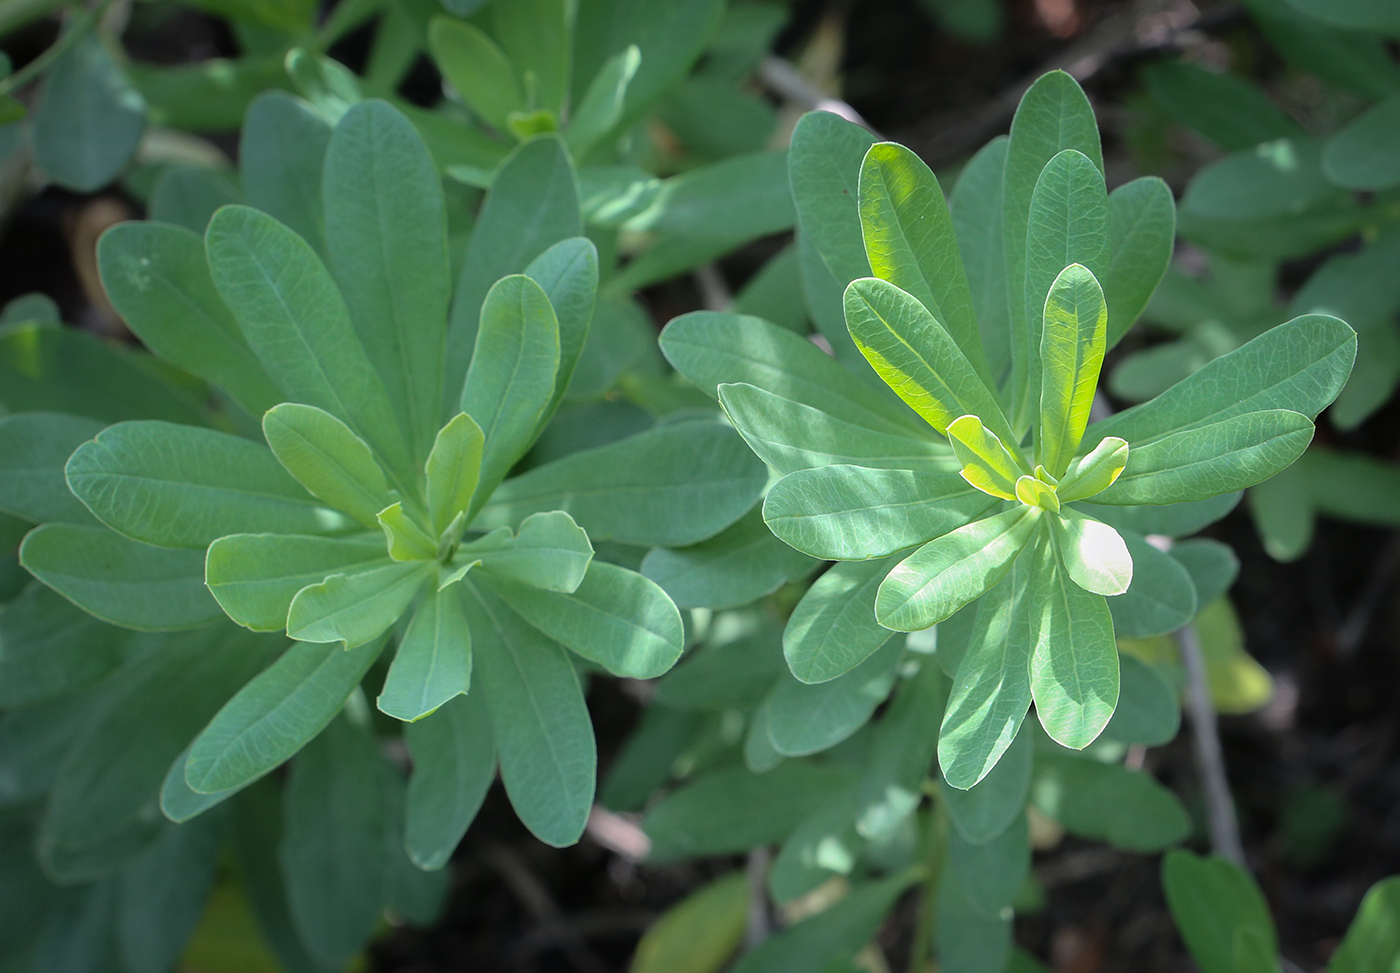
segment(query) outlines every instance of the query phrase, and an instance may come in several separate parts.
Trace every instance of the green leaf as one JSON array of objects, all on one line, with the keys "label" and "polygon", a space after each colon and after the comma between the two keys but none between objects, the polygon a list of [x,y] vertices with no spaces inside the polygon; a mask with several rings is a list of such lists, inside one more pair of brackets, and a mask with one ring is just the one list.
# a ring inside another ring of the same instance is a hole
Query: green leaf
[{"label": "green leaf", "polygon": [[[1039,302],[1033,303],[1025,291],[1032,278],[1029,267],[1028,239],[1033,196],[1040,176],[1048,163],[1063,150],[1075,149],[1102,171],[1102,156],[1097,125],[1090,103],[1072,77],[1063,71],[1054,71],[1041,76],[1023,96],[1014,117],[1007,146],[1003,191],[1002,229],[1012,341],[1029,365],[1038,343],[1036,322],[1025,317],[1041,308]],[[1044,278],[1045,286],[1067,264],[1075,260],[1063,261]],[[1025,400],[1028,407],[1039,397],[1032,395]]]},{"label": "green leaf", "polygon": [[178,226],[202,236],[212,215],[220,206],[242,202],[242,193],[230,176],[219,169],[177,163],[166,168],[152,188],[147,210],[147,220]]},{"label": "green leaf", "polygon": [[195,792],[209,794],[241,787],[271,771],[293,755],[330,723],[383,649],[382,640],[355,648],[295,642],[278,660],[239,690],[206,726],[193,743],[186,764],[186,781]]},{"label": "green leaf", "polygon": [[[813,891],[834,876],[849,876],[854,869],[857,857],[864,850],[865,842],[854,828],[854,802],[850,793],[838,795],[803,821],[783,843],[767,874],[768,890],[775,902],[785,904],[790,903]],[[762,710],[751,724],[749,740],[758,732],[767,733],[767,710]],[[746,748],[746,758],[751,770],[760,771]],[[783,759],[781,754],[772,751],[777,760]]]},{"label": "green leaf", "polygon": [[772,593],[783,584],[800,579],[817,566],[812,559],[777,539],[765,524],[760,511],[755,509],[717,535],[698,544],[677,548],[653,548],[644,558],[640,572],[659,585],[680,608],[727,608],[745,604]]},{"label": "green leaf", "polygon": [[32,582],[0,612],[0,705],[8,709],[49,700],[98,681],[147,647],[145,642],[125,631],[104,624],[65,601],[63,597],[41,583]]},{"label": "green leaf", "polygon": [[592,241],[584,237],[573,237],[556,243],[529,263],[523,272],[543,288],[555,313],[559,328],[560,361],[552,399],[541,417],[542,428],[562,402],[579,363],[589,334],[594,312],[599,270],[598,252]]},{"label": "green leaf", "polygon": [[383,765],[372,734],[341,717],[307,745],[293,762],[285,793],[285,828],[277,851],[293,922],[305,946],[319,962],[338,969],[364,946],[379,921],[387,884],[387,861],[383,853],[385,803],[381,779],[389,771]]},{"label": "green leaf", "polygon": [[626,50],[609,58],[591,81],[576,110],[572,112],[565,142],[580,157],[586,156],[595,145],[612,131],[622,117],[627,91],[641,64],[641,52],[635,45],[630,45]]},{"label": "green leaf", "polygon": [[116,225],[101,236],[97,248],[98,266],[105,292],[131,329],[151,351],[168,361],[228,391],[251,415],[260,415],[283,398],[245,342],[237,324],[214,287],[200,237],[183,228],[152,222],[129,222]]},{"label": "green leaf", "polygon": [[957,475],[869,469],[860,466],[834,465],[794,471],[775,483],[764,500],[763,517],[773,533],[787,544],[816,558],[839,560],[860,560],[884,556],[921,543],[969,523],[996,503]]},{"label": "green leaf", "polygon": [[982,493],[1005,500],[1017,500],[1016,483],[1025,471],[1025,461],[1012,454],[997,436],[985,427],[977,416],[964,415],[950,423],[946,431],[955,454],[962,465],[960,476]]},{"label": "green leaf", "polygon": [[539,105],[556,115],[560,113],[568,88],[570,68],[570,18],[568,5],[562,0],[526,0],[526,2],[493,6],[491,12],[493,35],[510,57],[520,76],[532,87]]},{"label": "green leaf", "polygon": [[171,765],[167,773],[160,792],[160,808],[165,817],[178,824],[183,824],[238,793],[240,788],[233,788],[207,795],[192,791],[185,778],[186,765],[190,748],[187,747]]},{"label": "green leaf", "polygon": [[[1000,758],[984,777],[966,790],[947,785],[940,787],[939,795],[946,804],[953,827],[962,838],[975,845],[991,842],[1013,825],[1017,818],[1024,816],[1031,779],[1035,732],[1032,724],[1017,720],[1021,727]],[[1025,706],[1029,707],[1029,693],[1027,689]]]},{"label": "green leaf", "polygon": [[749,883],[743,871],[735,871],[709,882],[666,910],[644,933],[638,943],[629,969],[631,973],[717,973],[741,945],[746,927],[749,905]]},{"label": "green leaf", "polygon": [[83,610],[113,624],[144,630],[178,630],[203,626],[223,616],[203,583],[203,554],[198,551],[165,549],[133,541],[104,528],[65,524],[46,524],[29,533],[20,548],[20,562],[26,569]]},{"label": "green leaf", "polygon": [[846,288],[844,302],[848,327],[858,348],[885,382],[911,407],[942,434],[950,422],[961,415],[974,414],[1006,443],[1017,443],[998,403],[944,327],[914,297],[879,279],[856,280]]},{"label": "green leaf", "polygon": [[1226,220],[1255,220],[1300,215],[1311,209],[1336,200],[1344,191],[1326,179],[1322,169],[1323,144],[1309,137],[1280,138],[1230,155],[1201,169],[1192,180],[1182,200],[1182,209],[1195,216]]},{"label": "green leaf", "polygon": [[1055,552],[1046,543],[1038,552],[1028,584],[1036,601],[1029,608],[1033,645],[1031,659],[1031,688],[1039,720],[1050,737],[1063,746],[1079,750],[1097,738],[1111,718],[1119,697],[1118,656],[1112,622],[1105,599],[1074,582],[1061,569]]},{"label": "green leaf", "polygon": [[1177,689],[1169,685],[1152,667],[1130,654],[1123,653],[1119,655],[1120,679],[1119,704],[1103,733],[1104,738],[1122,743],[1156,746],[1168,743],[1176,737],[1181,723],[1181,709]]},{"label": "green leaf", "polygon": [[488,291],[500,278],[525,271],[528,265],[557,242],[582,235],[578,182],[564,146],[557,137],[542,136],[523,143],[500,166],[474,226],[455,291],[449,320],[444,391],[450,403],[455,404],[475,341],[482,304]]},{"label": "green leaf", "polygon": [[603,784],[600,800],[604,806],[620,811],[638,811],[655,792],[670,780],[674,763],[690,746],[707,721],[706,717],[695,713],[654,706],[643,709],[637,728],[614,759]]},{"label": "green leaf", "polygon": [[940,473],[957,468],[952,456],[931,437],[922,439],[903,433],[881,432],[837,418],[816,407],[802,404],[749,384],[726,384],[718,387],[720,402],[735,428],[762,461],[783,474],[841,463],[880,469],[910,469]]},{"label": "green leaf", "polygon": [[[106,684],[103,704],[64,756],[49,799],[39,838],[39,856],[69,882],[91,880],[149,844],[167,824],[150,815],[170,763],[231,694],[269,660],[279,642],[223,626],[192,637],[165,638]],[[82,859],[100,868],[99,874],[91,874]]]},{"label": "green leaf", "polygon": [[944,780],[952,787],[965,791],[987,777],[1015,738],[1031,703],[1030,665],[1033,646],[1028,636],[1033,619],[1029,584],[1032,557],[1013,565],[1008,577],[978,602],[966,652],[957,668],[939,738],[938,753]]},{"label": "green leaf", "polygon": [[327,576],[366,566],[386,564],[383,542],[379,537],[330,538],[285,534],[234,534],[217,539],[210,545],[205,562],[205,582],[227,615],[241,625],[257,631],[281,631],[286,629],[288,610],[295,595],[305,587],[325,580]]},{"label": "green leaf", "polygon": [[662,799],[647,813],[642,825],[654,844],[649,860],[659,863],[700,856],[740,853],[757,845],[776,843],[787,837],[800,823],[852,783],[854,775],[849,767],[800,761],[786,761],[763,774],[755,774],[738,765],[707,772]]},{"label": "green leaf", "polygon": [[378,513],[377,520],[384,532],[390,557],[398,562],[429,561],[436,559],[438,548],[437,542],[420,524],[417,519],[408,514],[404,509],[402,502],[396,502]]},{"label": "green leaf", "polygon": [[342,515],[315,504],[262,444],[215,430],[154,421],[132,421],[111,426],[76,450],[65,468],[69,487],[100,520],[131,538],[166,547],[201,548],[227,534],[267,531],[310,534],[343,532],[349,523]]},{"label": "green leaf", "polygon": [[1161,506],[1121,506],[1079,502],[1076,508],[1109,524],[1121,532],[1132,531],[1143,535],[1160,534],[1169,537],[1182,537],[1193,533],[1225,516],[1238,504],[1242,494],[1236,492],[1223,494],[1204,500]]},{"label": "green leaf", "polygon": [[[1019,418],[1016,428],[1024,428],[1039,403],[1044,408],[1043,377],[1053,364],[1042,361],[1046,340],[1041,323],[1052,314],[1049,296],[1054,293],[1054,283],[1066,268],[1078,264],[1088,269],[1091,276],[1103,270],[1108,258],[1109,224],[1107,195],[1100,169],[1082,153],[1069,148],[1051,159],[1040,174],[1031,200],[1026,246],[1025,314],[1027,337],[1024,384],[1018,377],[1017,367],[1013,362],[1013,414]],[[1096,301],[1079,291],[1084,287],[1077,279],[1073,297],[1064,303],[1085,305],[1079,314],[1088,318],[1081,327],[1091,334],[1100,315],[1105,321],[1097,327],[1106,330],[1106,311],[1100,291]]]},{"label": "green leaf", "polygon": [[485,298],[475,347],[461,396],[461,409],[475,420],[485,436],[477,503],[484,501],[533,442],[545,410],[552,398],[560,360],[559,324],[543,288],[525,275],[514,275],[497,281]]},{"label": "green leaf", "polygon": [[512,524],[536,511],[565,510],[595,541],[608,539],[640,545],[685,546],[713,536],[743,515],[757,500],[768,480],[765,468],[733,430],[713,422],[684,422],[656,428],[609,445],[569,455],[510,480],[498,489],[472,526],[479,530]]},{"label": "green leaf", "polygon": [[683,627],[678,610],[658,585],[636,572],[594,559],[576,590],[569,593],[540,589],[497,577],[481,581],[537,630],[618,676],[629,678],[655,678],[670,669],[682,652],[684,641]]},{"label": "green leaf", "polygon": [[1170,556],[1186,569],[1196,590],[1199,604],[1204,605],[1214,601],[1226,593],[1238,576],[1240,565],[1239,559],[1228,545],[1206,538],[1193,538],[1188,540],[1175,542],[1170,549]]},{"label": "green leaf", "polygon": [[930,441],[925,424],[911,413],[885,399],[806,338],[754,316],[700,310],[674,318],[662,332],[660,343],[663,354],[679,372],[711,396],[718,396],[717,385],[727,383],[745,383],[876,433]]},{"label": "green leaf", "polygon": [[390,503],[390,491],[384,475],[368,445],[340,420],[321,409],[296,403],[283,403],[267,411],[262,421],[264,435],[276,459],[310,494],[372,529],[378,526],[377,513]]},{"label": "green leaf", "polygon": [[939,963],[945,968],[989,973],[1004,970],[1011,950],[1012,931],[1009,911],[988,916],[979,911],[971,898],[974,893],[964,887],[960,874],[951,868],[945,868],[940,879],[936,913],[939,932],[937,950]]},{"label": "green leaf", "polygon": [[404,732],[414,765],[407,792],[405,846],[413,862],[423,869],[440,869],[446,864],[479,809],[496,774],[496,756],[488,710],[479,694],[452,698],[433,713],[406,726]]},{"label": "green leaf", "polygon": [[526,516],[514,537],[508,536],[508,529],[498,529],[461,549],[465,556],[480,559],[481,570],[534,588],[563,593],[574,593],[583,581],[593,557],[593,549],[586,533],[562,510]]},{"label": "green leaf", "polygon": [[869,131],[830,112],[810,112],[801,117],[793,131],[789,156],[789,174],[801,235],[808,236],[839,289],[851,281],[871,275],[863,241],[859,205],[859,179],[863,158],[875,140]]},{"label": "green leaf", "polygon": [[260,95],[249,105],[243,127],[239,158],[240,180],[247,204],[270,215],[297,233],[319,254],[327,253],[321,185],[324,160],[331,137],[331,127],[303,101],[281,91],[270,91]]},{"label": "green leaf", "polygon": [[1005,249],[1003,243],[1003,180],[1008,140],[1005,136],[994,139],[969,160],[959,175],[950,202],[953,223],[990,373],[998,382],[1010,372],[1010,335],[1007,299],[1008,292]]},{"label": "green leaf", "polygon": [[1400,33],[1400,14],[1382,0],[1288,0],[1289,5],[1318,20],[1345,28],[1391,34]]},{"label": "green leaf", "polygon": [[918,663],[917,671],[909,674],[906,666],[901,667],[906,675],[874,730],[869,759],[855,791],[856,805],[855,828],[860,837],[880,844],[894,839],[922,801],[936,751],[938,730],[951,682],[932,660],[925,658]]},{"label": "green leaf", "polygon": [[1163,860],[1162,881],[1171,911],[1188,948],[1205,973],[1233,973],[1236,969],[1236,935],[1243,930],[1252,930],[1264,936],[1272,954],[1277,954],[1277,940],[1272,919],[1262,893],[1246,871],[1219,856],[1199,857],[1189,852],[1177,850],[1169,853]]},{"label": "green leaf", "polygon": [[204,913],[219,862],[222,827],[218,819],[208,819],[170,830],[149,850],[123,871],[115,924],[123,968],[137,973],[153,973],[174,968]]},{"label": "green leaf", "polygon": [[1388,189],[1400,184],[1400,165],[1396,161],[1400,146],[1395,134],[1400,122],[1400,94],[1371,107],[1330,138],[1325,145],[1322,160],[1323,171],[1332,182],[1349,189],[1374,191]]},{"label": "green leaf", "polygon": [[1108,311],[1106,346],[1112,348],[1143,312],[1170,264],[1175,238],[1175,204],[1171,189],[1158,177],[1143,177],[1120,186],[1109,194],[1109,254],[1100,276]]},{"label": "green leaf", "polygon": [[1118,636],[1133,638],[1149,637],[1173,631],[1188,623],[1196,615],[1198,600],[1190,576],[1179,562],[1150,543],[1140,534],[1119,527],[1119,531],[1133,563],[1133,580],[1126,592],[1108,602]]},{"label": "green leaf", "polygon": [[896,631],[914,631],[927,628],[946,618],[996,585],[1007,573],[1039,524],[1039,508],[1020,507],[968,524],[926,543],[894,567],[880,587],[875,610],[879,623]]},{"label": "green leaf", "polygon": [[887,281],[916,297],[949,333],[987,385],[995,383],[984,359],[972,299],[951,216],[936,176],[911,150],[894,143],[878,143],[868,150],[860,170],[859,199],[863,237],[872,275]]},{"label": "green leaf", "polygon": [[102,431],[103,422],[59,413],[27,412],[0,418],[0,510],[31,522],[93,523],[91,513],[68,489],[63,469],[73,450]]},{"label": "green leaf", "polygon": [[839,743],[867,723],[877,706],[885,701],[896,678],[895,667],[904,651],[903,640],[893,639],[858,665],[836,678],[817,684],[806,684],[789,675],[781,679],[766,701],[768,735],[777,752],[786,756],[803,756],[825,750]]},{"label": "green leaf", "polygon": [[376,368],[410,442],[409,455],[417,466],[426,456],[438,426],[441,405],[442,360],[450,295],[450,276],[445,209],[439,174],[424,144],[406,117],[381,101],[366,101],[352,107],[336,126],[326,153],[322,189],[330,267],[348,308],[354,328]]},{"label": "green leaf", "polygon": [[1127,442],[1117,437],[1105,437],[1089,453],[1070,463],[1067,471],[1061,479],[1057,492],[1061,502],[1068,503],[1096,495],[1111,486],[1118,478],[1126,466],[1130,450]]},{"label": "green leaf", "polygon": [[481,687],[485,692],[506,792],[521,821],[543,842],[559,848],[574,843],[582,834],[594,796],[596,753],[593,732],[577,674],[561,648],[528,626],[500,601],[475,589],[469,582],[463,597],[472,628],[477,634],[474,658]]},{"label": "green leaf", "polygon": [[1296,460],[1311,441],[1314,432],[1311,419],[1298,413],[1280,409],[1234,416],[1208,424],[1195,426],[1132,448],[1124,472],[1110,488],[1095,496],[1100,503],[1163,504],[1200,500],[1220,493],[1238,490],[1266,479]]},{"label": "green leaf", "polygon": [[1037,754],[1030,801],[1041,812],[1081,837],[1105,841],[1119,849],[1140,852],[1154,852],[1185,839],[1192,829],[1187,812],[1175,795],[1148,774],[1062,752]]},{"label": "green leaf", "polygon": [[88,30],[52,63],[34,107],[30,127],[35,160],[57,184],[73,191],[88,193],[98,190],[118,176],[132,158],[145,127],[146,103],[97,34]]},{"label": "green leaf", "polygon": [[892,632],[875,621],[875,604],[881,583],[896,561],[895,556],[884,559],[838,563],[815,581],[793,611],[783,635],[784,655],[793,674],[803,683],[821,683],[838,677],[861,663],[887,642]]},{"label": "green leaf", "polygon": [[415,561],[367,567],[349,573],[332,575],[321,582],[302,589],[293,599],[289,607],[287,631],[292,638],[309,642],[344,642],[346,648],[353,648],[372,641],[396,623],[434,569],[431,564]]},{"label": "green leaf", "polygon": [[1039,422],[1037,437],[1037,459],[1053,476],[1064,477],[1086,429],[1103,359],[1108,313],[1102,290],[1092,273],[1080,264],[1072,262],[1055,277],[1045,302],[1040,358],[1043,371],[1040,385]]},{"label": "green leaf", "polygon": [[464,412],[460,412],[439,431],[427,459],[425,468],[428,510],[433,529],[440,534],[460,512],[467,510],[479,482],[485,435],[475,420]]},{"label": "green leaf", "polygon": [[656,702],[662,706],[678,710],[720,711],[730,709],[754,709],[764,700],[783,670],[783,662],[771,629],[762,628],[756,633],[715,644],[706,644],[692,652],[656,684]]},{"label": "green leaf", "polygon": [[955,828],[948,835],[947,865],[955,875],[960,889],[972,911],[984,918],[1000,918],[1005,908],[1013,904],[1028,874],[1030,862],[1030,846],[1027,820],[1024,815],[1017,815],[1008,827],[990,841],[978,844],[967,841]]},{"label": "green leaf", "polygon": [[525,110],[526,101],[510,59],[491,38],[476,26],[452,17],[440,16],[432,18],[428,28],[428,44],[434,63],[466,103],[483,119],[502,134],[509,133],[508,119],[511,113]]},{"label": "green leaf", "polygon": [[623,229],[701,240],[738,242],[791,229],[795,216],[787,178],[786,153],[763,151],[737,156],[691,170],[663,181],[644,209],[625,223]]},{"label": "green leaf", "polygon": [[327,270],[306,242],[269,216],[250,207],[223,208],[213,217],[206,235],[206,247],[215,284],[237,320],[246,340],[274,382],[292,400],[322,408],[346,422],[387,460],[392,477],[410,468],[408,453],[391,402],[352,325],[346,304]]},{"label": "green leaf", "polygon": [[892,905],[914,879],[914,875],[907,873],[861,886],[832,906],[799,922],[766,940],[758,947],[745,954],[731,969],[731,973],[799,973],[826,968],[822,964],[850,964],[851,959],[875,934]]},{"label": "green leaf", "polygon": [[1329,966],[1329,973],[1389,973],[1393,968],[1393,957],[1400,954],[1400,879],[1393,877],[1374,884],[1364,898],[1353,921]]},{"label": "green leaf", "polygon": [[1127,591],[1133,579],[1133,562],[1123,538],[1109,525],[1093,519],[1071,508],[1063,508],[1058,516],[1051,520],[1057,550],[1061,564],[1074,583],[1088,592],[1108,596],[1120,595]]},{"label": "green leaf", "polygon": [[414,722],[432,713],[454,697],[469,692],[471,676],[471,636],[457,589],[439,591],[429,585],[415,610],[376,702],[380,711],[404,722]]},{"label": "green leaf", "polygon": [[1147,65],[1141,74],[1148,92],[1173,118],[1227,150],[1248,149],[1262,142],[1302,135],[1302,127],[1271,101],[1262,89],[1234,75],[1218,73],[1186,61],[1162,60]]}]

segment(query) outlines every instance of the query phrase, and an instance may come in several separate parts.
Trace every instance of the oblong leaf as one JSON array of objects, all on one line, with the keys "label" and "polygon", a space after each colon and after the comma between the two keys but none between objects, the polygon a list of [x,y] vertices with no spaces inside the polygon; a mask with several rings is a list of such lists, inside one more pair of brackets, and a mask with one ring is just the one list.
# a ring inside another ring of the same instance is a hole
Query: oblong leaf
[{"label": "oblong leaf", "polygon": [[203,584],[202,552],[161,548],[128,539],[102,527],[65,524],[46,524],[29,533],[20,548],[20,562],[27,570],[82,609],[112,624],[144,630],[177,630],[203,626],[222,617],[222,612]]},{"label": "oblong leaf", "polygon": [[1133,561],[1133,582],[1123,594],[1111,599],[1108,603],[1116,632],[1120,637],[1145,638],[1173,631],[1188,623],[1195,615],[1199,606],[1192,578],[1179,562],[1150,543],[1141,534],[1119,527],[1119,532]]},{"label": "oblong leaf", "polygon": [[1158,177],[1141,177],[1118,187],[1109,194],[1109,255],[1100,277],[1108,309],[1106,347],[1113,347],[1144,310],[1170,264],[1175,238],[1175,204],[1171,189]]},{"label": "oblong leaf", "polygon": [[166,547],[201,548],[227,534],[265,532],[311,534],[344,533],[347,518],[316,503],[285,471],[265,447],[250,440],[209,429],[154,421],[135,421],[113,425],[74,452],[65,469],[69,486],[99,519],[130,538]]},{"label": "oblong leaf", "polygon": [[880,585],[896,561],[895,556],[883,559],[837,563],[814,582],[793,611],[783,635],[784,654],[794,676],[804,683],[820,683],[837,677],[858,665],[886,643],[893,633],[875,620],[875,604]]},{"label": "oblong leaf", "polygon": [[494,541],[497,531],[460,548],[465,556],[479,557],[481,570],[536,588],[566,593],[575,591],[583,581],[593,556],[593,549],[586,533],[563,510],[529,515],[523,520],[515,536]]},{"label": "oblong leaf", "polygon": [[383,649],[382,641],[346,650],[337,645],[296,642],[269,668],[250,681],[217,713],[192,744],[186,763],[186,782],[197,793],[212,794],[246,785],[284,762],[329,724]]},{"label": "oblong leaf", "polygon": [[282,631],[287,627],[287,613],[293,598],[301,589],[324,580],[329,575],[373,563],[385,563],[383,541],[378,537],[329,538],[287,534],[234,534],[217,539],[210,545],[205,561],[205,583],[228,616],[241,625],[257,631]]},{"label": "oblong leaf", "polygon": [[277,461],[312,495],[372,529],[378,526],[377,513],[391,502],[387,482],[368,445],[340,420],[321,409],[297,403],[283,403],[267,411],[262,420],[264,435]]},{"label": "oblong leaf", "polygon": [[25,412],[0,418],[0,510],[32,522],[93,523],[91,512],[68,490],[64,469],[67,459],[76,448],[102,431],[105,425],[97,420],[57,413]]},{"label": "oblong leaf", "polygon": [[835,560],[859,560],[881,557],[926,541],[968,523],[996,504],[995,499],[970,486],[956,474],[919,473],[902,470],[874,470],[858,466],[834,465],[794,471],[775,483],[765,498],[762,516],[775,535],[787,544],[814,557]]},{"label": "oblong leaf", "polygon": [[896,666],[904,649],[902,640],[894,639],[856,666],[836,678],[817,684],[806,684],[793,677],[781,678],[765,703],[768,736],[777,752],[785,756],[801,756],[822,751],[844,740],[867,722],[877,706],[884,702],[894,683]]},{"label": "oblong leaf", "polygon": [[1087,591],[1106,596],[1122,595],[1129,588],[1133,575],[1133,562],[1123,538],[1110,526],[1086,516],[1071,508],[1063,508],[1058,516],[1051,520],[1058,552],[1063,567],[1075,584]]},{"label": "oblong leaf", "polygon": [[1027,470],[1024,462],[1012,454],[995,434],[985,428],[978,416],[966,415],[958,418],[949,424],[947,431],[954,453],[962,465],[960,475],[969,483],[985,494],[1005,500],[1016,500],[1016,482]]},{"label": "oblong leaf", "polygon": [[550,591],[499,578],[481,580],[524,619],[546,635],[620,677],[653,678],[669,670],[682,653],[684,634],[679,612],[660,587],[638,573],[596,559],[589,564],[582,582],[573,592]]},{"label": "oblong leaf", "polygon": [[1064,476],[1087,426],[1104,354],[1108,312],[1102,291],[1092,272],[1076,262],[1064,268],[1054,280],[1045,301],[1040,349],[1041,375],[1036,459],[1055,477]]},{"label": "oblong leaf", "polygon": [[882,625],[897,631],[914,631],[927,628],[947,618],[997,584],[1008,571],[1039,524],[1039,509],[1022,506],[969,524],[928,542],[893,568],[880,587],[875,614]]},{"label": "oblong leaf", "polygon": [[287,631],[292,638],[309,642],[344,642],[348,649],[370,642],[396,623],[432,571],[432,565],[419,561],[412,561],[360,568],[350,573],[336,574],[303,589],[293,599],[288,611]]},{"label": "oblong leaf", "polygon": [[1031,804],[1073,833],[1093,839],[1106,841],[1115,847],[1138,852],[1154,852],[1184,839],[1190,834],[1190,820],[1178,797],[1147,774],[1060,751],[1038,754],[1031,791]]},{"label": "oblong leaf", "polygon": [[429,585],[415,610],[392,663],[376,703],[381,712],[405,722],[414,722],[432,713],[455,696],[466,694],[470,688],[471,666],[471,635],[457,589],[438,590]]},{"label": "oblong leaf", "polygon": [[433,713],[405,727],[405,738],[415,765],[409,782],[406,807],[405,846],[410,857],[420,868],[433,869],[444,867],[478,810],[496,773],[496,758],[489,714],[481,694],[455,697]]},{"label": "oblong leaf", "polygon": [[475,420],[464,412],[460,412],[437,433],[425,465],[426,491],[429,515],[434,530],[441,533],[459,513],[467,510],[480,479],[482,453],[484,448],[484,434]]}]

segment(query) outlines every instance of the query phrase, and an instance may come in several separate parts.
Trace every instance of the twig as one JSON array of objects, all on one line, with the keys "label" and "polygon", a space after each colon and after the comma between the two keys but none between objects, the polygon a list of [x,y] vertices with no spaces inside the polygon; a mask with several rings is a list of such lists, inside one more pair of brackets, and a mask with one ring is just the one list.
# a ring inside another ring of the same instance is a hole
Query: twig
[{"label": "twig", "polygon": [[770,56],[761,61],[758,70],[758,77],[770,90],[807,110],[818,110],[831,112],[865,128],[878,137],[879,133],[847,102],[829,96],[790,62],[780,57]]},{"label": "twig", "polygon": [[733,296],[717,263],[711,262],[698,266],[693,273],[693,277],[705,307],[713,311],[725,311],[732,304]]},{"label": "twig", "polygon": [[747,859],[746,870],[749,892],[749,902],[745,938],[745,950],[752,950],[768,938],[771,932],[766,882],[771,856],[770,850],[765,846],[758,846],[750,852]]},{"label": "twig", "polygon": [[1202,779],[1212,849],[1217,854],[1241,866],[1246,867],[1236,815],[1226,775],[1215,710],[1209,692],[1204,655],[1198,632],[1193,624],[1188,624],[1175,633],[1187,679],[1186,709],[1192,728],[1193,743]]}]

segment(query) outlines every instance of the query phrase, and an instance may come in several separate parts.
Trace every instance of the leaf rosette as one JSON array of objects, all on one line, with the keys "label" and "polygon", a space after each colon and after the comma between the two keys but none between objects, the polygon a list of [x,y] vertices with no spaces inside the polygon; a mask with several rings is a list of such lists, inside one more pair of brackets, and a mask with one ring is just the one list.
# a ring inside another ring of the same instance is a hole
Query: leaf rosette
[{"label": "leaf rosette", "polygon": [[1334,317],[1310,314],[1276,327],[1141,405],[1093,423],[1090,416],[1104,355],[1140,313],[1168,265],[1173,233],[1171,194],[1159,180],[1142,179],[1107,194],[1093,112],[1072,78],[1052,72],[1026,93],[1008,138],[992,142],[965,170],[950,208],[933,173],[912,153],[826,114],[809,114],[796,130],[790,164],[808,284],[841,296],[845,332],[822,328],[836,355],[758,319],[708,314],[679,317],[663,333],[662,348],[677,369],[714,395],[755,453],[780,475],[765,497],[763,516],[774,535],[805,554],[839,562],[812,586],[793,612],[783,641],[789,666],[803,683],[830,681],[860,664],[894,632],[918,632],[965,612],[938,651],[961,654],[939,739],[939,759],[946,782],[964,790],[987,776],[1015,737],[1032,702],[1049,737],[1078,750],[1099,737],[1120,697],[1116,635],[1154,635],[1186,624],[1197,610],[1195,586],[1184,566],[1145,538],[1186,534],[1228,511],[1243,490],[1292,464],[1312,439],[1314,418],[1341,390],[1355,357],[1355,332]]}]

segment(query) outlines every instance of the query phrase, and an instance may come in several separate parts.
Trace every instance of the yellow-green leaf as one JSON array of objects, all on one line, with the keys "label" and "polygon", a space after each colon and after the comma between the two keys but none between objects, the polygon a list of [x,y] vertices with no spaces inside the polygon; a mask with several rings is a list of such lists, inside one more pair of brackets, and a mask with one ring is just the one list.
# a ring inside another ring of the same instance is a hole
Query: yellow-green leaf
[{"label": "yellow-green leaf", "polygon": [[1058,489],[1061,501],[1067,503],[1091,497],[1113,484],[1126,466],[1129,454],[1129,443],[1116,437],[1107,437],[1098,443],[1090,453],[1071,464],[1069,471],[1062,477]]},{"label": "yellow-green leaf", "polygon": [[1104,355],[1108,315],[1103,293],[1093,274],[1080,264],[1070,264],[1055,278],[1045,303],[1041,347],[1042,372],[1037,458],[1055,477],[1064,475],[1085,431]]},{"label": "yellow-green leaf", "polygon": [[464,412],[460,412],[439,431],[427,460],[425,469],[427,500],[433,531],[441,534],[458,514],[468,508],[479,478],[484,440],[483,432],[475,421]]},{"label": "yellow-green leaf", "polygon": [[1006,500],[1016,500],[1016,480],[1025,471],[1024,467],[996,435],[985,427],[976,415],[963,415],[948,425],[947,434],[955,454],[962,465],[961,474],[966,481],[983,492]]}]

